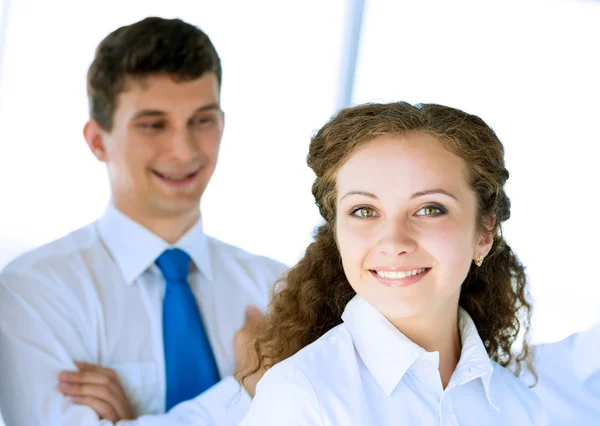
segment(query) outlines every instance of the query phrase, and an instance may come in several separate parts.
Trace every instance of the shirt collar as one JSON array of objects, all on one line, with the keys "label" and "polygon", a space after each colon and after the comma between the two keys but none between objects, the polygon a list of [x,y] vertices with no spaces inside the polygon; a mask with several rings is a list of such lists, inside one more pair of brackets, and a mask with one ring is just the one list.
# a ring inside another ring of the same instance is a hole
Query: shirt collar
[{"label": "shirt collar", "polygon": [[153,265],[162,252],[170,248],[179,248],[189,254],[195,266],[208,280],[212,280],[212,272],[210,254],[208,247],[208,238],[203,232],[202,221],[199,221],[178,240],[175,244],[171,245],[160,237],[150,231],[121,212],[111,203],[107,208],[104,214],[97,222],[98,231],[101,238],[115,261],[128,284],[133,284],[140,275]]},{"label": "shirt collar", "polygon": [[481,378],[488,401],[493,408],[499,413],[500,410],[493,400],[491,393],[491,379],[494,368],[493,364],[482,341],[474,322],[466,310],[459,306],[458,315],[458,323],[462,346],[461,355],[458,364],[449,384],[449,387],[458,386],[476,378]]},{"label": "shirt collar", "polygon": [[600,358],[596,355],[600,353],[600,321],[588,330],[577,334],[574,339],[573,354],[573,358],[574,372],[580,382],[584,382],[600,371]]},{"label": "shirt collar", "polygon": [[365,300],[357,294],[347,305],[342,316],[342,320],[348,328],[357,351],[368,369],[374,377],[387,396],[391,394],[404,375],[415,361],[426,351],[411,341],[389,322],[385,316],[378,311]]},{"label": "shirt collar", "polygon": [[[431,353],[420,347],[405,336],[378,311],[360,296],[356,295],[347,305],[343,314],[342,318],[351,335],[357,351],[368,369],[387,396],[391,394],[411,366],[421,357],[434,361],[434,365],[439,365],[439,356],[437,352]],[[488,400],[493,407],[498,411],[497,407],[492,401],[490,393],[490,382],[493,366],[473,321],[469,315],[464,309],[459,307],[459,329],[463,345],[459,362],[448,386],[456,386],[471,380],[476,377],[481,377]]]}]

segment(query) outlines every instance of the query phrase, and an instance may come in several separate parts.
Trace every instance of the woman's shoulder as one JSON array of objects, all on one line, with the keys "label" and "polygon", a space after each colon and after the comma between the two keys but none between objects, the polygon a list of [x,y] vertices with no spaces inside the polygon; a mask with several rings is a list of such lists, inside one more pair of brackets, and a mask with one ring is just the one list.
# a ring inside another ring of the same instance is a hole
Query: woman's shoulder
[{"label": "woman's shoulder", "polygon": [[492,384],[491,388],[492,398],[499,407],[501,411],[517,413],[521,416],[529,418],[532,425],[544,424],[544,409],[538,397],[534,393],[530,387],[526,385],[524,381],[519,378],[509,369],[504,367],[493,361],[491,362],[494,368],[491,380]]},{"label": "woman's shoulder", "polygon": [[261,388],[280,388],[284,386],[290,388],[309,388],[312,392],[320,386],[326,376],[335,377],[342,373],[345,367],[341,360],[347,360],[353,358],[349,356],[355,352],[351,336],[346,326],[342,323],[330,330],[314,342],[308,345],[290,357],[276,364],[267,371],[257,386],[257,394]]},{"label": "woman's shoulder", "polygon": [[308,378],[316,374],[321,375],[324,367],[330,369],[334,364],[340,360],[342,355],[348,356],[349,351],[353,351],[353,344],[351,336],[346,326],[343,323],[330,330],[314,342],[306,346],[295,354],[272,367],[265,375],[276,376],[280,378],[287,377],[297,377],[300,372]]},{"label": "woman's shoulder", "polygon": [[293,418],[294,424],[301,424],[320,425],[322,421],[318,392],[320,388],[320,377],[335,365],[340,353],[352,348],[352,342],[346,328],[341,324],[295,354],[270,368],[258,383],[254,400],[250,411],[241,425],[246,426],[252,426],[256,425],[265,426],[288,424]]}]

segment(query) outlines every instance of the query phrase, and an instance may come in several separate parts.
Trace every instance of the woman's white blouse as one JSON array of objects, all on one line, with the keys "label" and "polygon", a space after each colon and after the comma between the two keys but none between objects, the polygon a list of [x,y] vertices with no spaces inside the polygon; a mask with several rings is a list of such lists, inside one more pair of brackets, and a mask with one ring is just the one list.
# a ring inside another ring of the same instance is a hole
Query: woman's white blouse
[{"label": "woman's white blouse", "polygon": [[447,387],[443,389],[439,372],[439,353],[425,351],[402,334],[379,312],[357,294],[348,304],[342,317],[343,323],[331,330],[312,344],[270,369],[259,383],[250,411],[242,422],[241,426],[305,426],[401,426],[405,425],[468,426],[506,426],[545,425],[545,417],[537,397],[509,371],[490,360],[473,321],[464,309],[459,309],[459,325],[463,346],[459,363]]}]

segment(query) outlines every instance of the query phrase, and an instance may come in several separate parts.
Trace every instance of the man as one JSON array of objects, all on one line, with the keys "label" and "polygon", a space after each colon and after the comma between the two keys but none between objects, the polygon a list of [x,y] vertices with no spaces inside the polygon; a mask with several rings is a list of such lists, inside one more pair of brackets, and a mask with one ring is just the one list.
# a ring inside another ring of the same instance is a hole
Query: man
[{"label": "man", "polygon": [[535,368],[539,378],[539,383],[532,389],[539,397],[547,412],[549,426],[595,426],[600,425],[600,322],[588,330],[583,332],[574,334],[559,342],[537,346],[535,354],[536,359]]},{"label": "man", "polygon": [[[116,30],[101,41],[88,74],[90,116],[83,133],[93,155],[107,166],[112,200],[101,219],[69,235],[26,254],[9,264],[0,275],[0,408],[8,425],[55,425],[68,426],[165,424],[165,419],[203,425],[237,424],[246,412],[260,372],[242,388],[231,374],[249,360],[242,347],[260,321],[261,313],[250,306],[266,307],[270,286],[281,277],[286,267],[270,259],[250,254],[203,234],[199,203],[215,168],[225,120],[220,107],[221,66],[219,56],[206,34],[183,21],[149,18]],[[166,416],[159,415],[187,399]]]}]

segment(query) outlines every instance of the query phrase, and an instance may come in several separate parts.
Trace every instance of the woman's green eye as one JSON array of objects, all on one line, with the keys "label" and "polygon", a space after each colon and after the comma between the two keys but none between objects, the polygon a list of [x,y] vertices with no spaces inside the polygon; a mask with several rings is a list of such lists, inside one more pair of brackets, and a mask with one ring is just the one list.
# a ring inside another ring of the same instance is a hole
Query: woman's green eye
[{"label": "woman's green eye", "polygon": [[441,209],[437,207],[433,206],[427,206],[422,208],[415,214],[418,216],[437,216],[443,213]]},{"label": "woman's green eye", "polygon": [[362,207],[360,208],[355,210],[354,215],[363,218],[368,218],[373,217],[375,213],[374,209],[367,207]]}]

